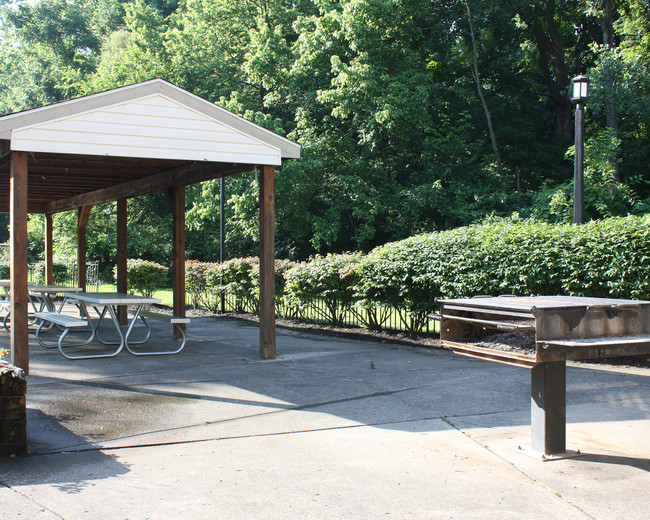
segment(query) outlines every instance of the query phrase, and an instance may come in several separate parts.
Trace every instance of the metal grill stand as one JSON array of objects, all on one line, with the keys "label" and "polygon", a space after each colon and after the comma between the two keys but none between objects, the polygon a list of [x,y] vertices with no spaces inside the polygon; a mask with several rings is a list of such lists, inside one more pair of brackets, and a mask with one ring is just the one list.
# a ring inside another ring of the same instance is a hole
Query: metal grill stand
[{"label": "metal grill stand", "polygon": [[[650,302],[642,301],[555,296],[520,297],[502,296],[439,300],[442,343],[457,354],[524,367],[531,369],[531,414],[532,448],[547,460],[566,455],[566,361],[608,357],[650,355]],[[497,348],[481,342],[481,337],[495,333],[514,332],[536,336],[529,352],[520,352]]]}]

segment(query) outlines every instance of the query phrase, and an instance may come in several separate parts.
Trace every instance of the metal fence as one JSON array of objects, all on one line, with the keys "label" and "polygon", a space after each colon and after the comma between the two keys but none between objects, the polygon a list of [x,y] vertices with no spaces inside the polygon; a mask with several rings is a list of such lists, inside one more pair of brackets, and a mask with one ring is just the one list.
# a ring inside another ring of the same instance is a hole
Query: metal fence
[{"label": "metal fence", "polygon": [[[54,264],[54,284],[73,287],[78,285],[78,266],[76,262],[58,262]],[[88,262],[86,268],[86,291],[99,291],[99,262]],[[28,265],[28,280],[37,283],[44,283],[45,279],[44,268],[44,264],[40,262]]]},{"label": "metal fence", "polygon": [[[431,334],[439,332],[438,322],[422,314],[417,315],[404,310],[385,305],[377,307],[367,308],[356,305],[345,308],[328,306],[325,301],[316,299],[299,305],[287,303],[282,297],[276,300],[276,316],[281,319],[290,319],[308,323],[346,327],[354,327],[388,331],[404,331],[416,334]],[[237,296],[230,294],[214,296],[206,307],[216,313],[226,312],[258,314],[258,302],[256,298]],[[188,293],[188,305],[197,305],[196,300],[192,300]]]}]

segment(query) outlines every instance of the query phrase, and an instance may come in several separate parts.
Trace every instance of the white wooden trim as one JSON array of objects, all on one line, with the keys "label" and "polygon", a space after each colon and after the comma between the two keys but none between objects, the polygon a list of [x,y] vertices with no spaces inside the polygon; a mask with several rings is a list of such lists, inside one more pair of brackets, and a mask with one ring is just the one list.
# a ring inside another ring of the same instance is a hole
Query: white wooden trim
[{"label": "white wooden trim", "polygon": [[[77,117],[81,115],[96,112],[106,113],[107,109],[130,104],[137,100],[162,96],[183,106],[187,109],[204,116],[209,120],[217,122],[241,134],[279,150],[280,159],[300,158],[300,146],[289,140],[238,116],[218,106],[160,79],[155,79],[149,81],[47,106],[0,117],[0,139],[12,139],[12,149],[18,150],[14,145],[13,134],[21,129]],[[14,142],[19,143],[20,138]]]},{"label": "white wooden trim", "polygon": [[12,132],[11,146],[13,150],[56,153],[201,161],[280,165],[282,160],[280,149],[182,104],[161,94],[154,94],[149,96],[20,128]]}]

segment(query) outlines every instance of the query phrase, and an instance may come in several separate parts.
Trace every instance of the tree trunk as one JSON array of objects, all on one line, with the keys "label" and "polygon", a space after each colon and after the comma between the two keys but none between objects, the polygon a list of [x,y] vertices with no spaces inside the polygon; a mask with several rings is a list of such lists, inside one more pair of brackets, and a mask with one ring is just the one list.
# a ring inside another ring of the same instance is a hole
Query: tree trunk
[{"label": "tree trunk", "polygon": [[[618,139],[618,116],[614,98],[614,89],[616,85],[616,78],[610,71],[605,78],[606,83],[605,87],[606,125],[612,138]],[[613,6],[611,0],[603,0],[602,10],[602,14],[599,18],[599,22],[602,30],[603,38],[603,44],[607,50],[613,49],[614,43],[613,39],[614,35],[613,20]],[[617,150],[615,150],[613,155],[608,159],[612,168],[614,178],[609,187],[611,193],[616,192],[616,183],[620,181],[619,164]]]},{"label": "tree trunk", "polygon": [[484,95],[479,73],[478,65],[476,41],[469,2],[469,0],[465,0],[468,17],[472,47],[473,59],[473,65],[472,70],[478,94],[484,110],[491,142],[493,150],[497,160],[497,166],[500,174],[503,174],[502,162],[493,127],[491,116],[487,102]]},{"label": "tree trunk", "polygon": [[555,1],[546,1],[541,4],[542,12],[535,12],[537,8],[531,12],[522,12],[521,16],[531,29],[538,47],[540,69],[542,80],[547,89],[549,97],[556,109],[557,135],[567,140],[573,140],[572,103],[565,93],[570,83],[570,76],[564,54],[564,46],[557,29],[555,18]]}]

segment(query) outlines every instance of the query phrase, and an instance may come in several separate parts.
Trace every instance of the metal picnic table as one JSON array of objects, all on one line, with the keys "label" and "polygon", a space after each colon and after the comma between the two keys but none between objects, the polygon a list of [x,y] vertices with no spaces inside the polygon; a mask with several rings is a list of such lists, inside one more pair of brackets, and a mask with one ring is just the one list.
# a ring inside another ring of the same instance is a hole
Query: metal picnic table
[{"label": "metal picnic table", "polygon": [[[140,316],[140,312],[143,306],[149,304],[160,303],[161,299],[114,292],[63,292],[63,296],[69,301],[78,305],[80,312],[81,318],[65,318],[56,312],[37,313],[37,317],[43,320],[36,332],[37,339],[42,346],[46,346],[39,336],[46,322],[55,323],[61,321],[60,325],[65,329],[58,342],[58,346],[61,354],[70,359],[82,359],[112,357],[117,355],[125,348],[134,355],[142,355],[132,349],[131,345],[144,343],[150,337],[151,329],[145,318]],[[87,345],[96,337],[103,345],[118,345],[113,351],[107,353],[71,355],[64,351],[62,341],[66,334],[73,328],[84,326],[90,327],[91,336],[80,345]],[[118,335],[119,341],[110,341],[101,337],[100,329],[107,313],[111,320]],[[117,307],[121,305],[135,307],[135,311],[128,317],[126,332],[123,332],[117,314]],[[129,340],[135,323],[140,318],[147,328],[145,339],[135,340]],[[100,318],[96,326],[88,313],[88,307],[94,308]]]}]

